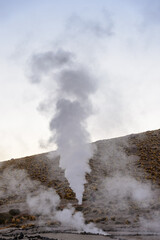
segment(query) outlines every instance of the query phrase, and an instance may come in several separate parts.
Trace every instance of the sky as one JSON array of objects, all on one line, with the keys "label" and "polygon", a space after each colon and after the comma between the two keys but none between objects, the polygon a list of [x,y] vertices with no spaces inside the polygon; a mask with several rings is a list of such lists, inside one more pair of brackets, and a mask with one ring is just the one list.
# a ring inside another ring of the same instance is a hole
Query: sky
[{"label": "sky", "polygon": [[90,141],[112,138],[159,128],[160,110],[159,112],[160,96],[159,92],[160,86],[160,17],[159,13],[160,5],[160,0],[83,0],[79,1],[71,0],[0,0],[0,115],[1,119],[0,123],[0,161],[44,152],[56,149],[55,143],[47,144],[51,135],[49,127],[51,115],[55,114],[55,105],[44,111],[43,107],[51,94],[53,99],[57,97],[57,88],[54,78],[52,83],[34,84],[30,79],[32,67],[32,57],[36,54],[51,51],[55,52],[59,50],[70,51],[75,57],[77,62],[82,64],[95,78],[96,91],[90,97],[92,104],[92,114],[87,120],[86,127],[90,135]]}]

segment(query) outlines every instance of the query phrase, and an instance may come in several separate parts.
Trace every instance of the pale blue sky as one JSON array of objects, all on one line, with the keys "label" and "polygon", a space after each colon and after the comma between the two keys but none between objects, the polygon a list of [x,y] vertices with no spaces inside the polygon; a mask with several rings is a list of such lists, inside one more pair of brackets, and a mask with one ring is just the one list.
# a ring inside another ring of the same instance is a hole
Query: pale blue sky
[{"label": "pale blue sky", "polygon": [[79,1],[71,0],[0,0],[0,109],[1,115],[0,136],[2,140],[0,147],[0,161],[14,157],[18,157],[51,150],[56,146],[51,146],[45,149],[41,148],[39,143],[45,143],[50,136],[49,128],[50,114],[40,113],[37,109],[40,103],[44,101],[47,97],[48,91],[46,85],[37,86],[30,83],[28,78],[29,72],[29,60],[33,53],[52,50],[55,51],[60,48],[71,51],[75,54],[79,62],[83,62],[84,65],[92,70],[97,80],[97,90],[96,94],[92,96],[92,100],[94,108],[94,115],[88,121],[88,129],[90,133],[92,142],[99,139],[109,138],[159,128],[159,123],[160,115],[159,111],[160,97],[159,91],[160,85],[160,70],[159,66],[160,60],[160,17],[159,13],[160,7],[160,1],[156,0],[83,0]]}]

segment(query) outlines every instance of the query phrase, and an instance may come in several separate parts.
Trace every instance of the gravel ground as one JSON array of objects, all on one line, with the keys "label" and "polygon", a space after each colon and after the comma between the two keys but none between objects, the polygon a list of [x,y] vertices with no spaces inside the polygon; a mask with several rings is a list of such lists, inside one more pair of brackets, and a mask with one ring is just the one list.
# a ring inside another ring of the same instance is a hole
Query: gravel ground
[{"label": "gravel ground", "polygon": [[119,240],[150,240],[148,239],[159,240],[160,238],[160,234],[150,233],[140,233],[126,232],[122,233],[116,232],[111,232],[110,235],[106,236],[99,235],[83,234],[71,233],[55,232],[57,233],[52,232],[46,233],[40,232],[36,234],[31,233],[24,231],[26,232],[20,231],[18,231],[14,232],[13,229],[11,233],[4,233],[0,234],[0,240],[5,239],[5,240],[17,239],[31,239],[54,240],[101,240],[105,239],[108,240],[112,239]]}]

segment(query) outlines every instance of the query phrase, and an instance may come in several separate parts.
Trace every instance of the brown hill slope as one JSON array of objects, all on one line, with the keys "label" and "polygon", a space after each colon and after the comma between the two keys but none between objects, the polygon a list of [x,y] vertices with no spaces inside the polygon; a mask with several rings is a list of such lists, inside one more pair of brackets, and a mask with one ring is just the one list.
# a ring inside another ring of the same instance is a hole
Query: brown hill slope
[{"label": "brown hill slope", "polygon": [[[9,226],[27,227],[32,226],[31,221],[36,225],[40,223],[34,220],[41,218],[40,204],[37,208],[32,204],[28,205],[28,196],[39,194],[36,189],[42,189],[42,192],[46,192],[46,188],[50,190],[54,189],[60,198],[60,202],[56,207],[57,211],[65,209],[70,202],[75,208],[75,212],[79,211],[83,213],[86,223],[94,222],[99,227],[107,231],[111,230],[129,228],[148,228],[157,229],[156,223],[160,224],[160,219],[158,218],[160,206],[160,130],[156,130],[114,139],[98,141],[93,144],[95,150],[92,158],[89,163],[91,168],[91,173],[86,175],[86,182],[82,205],[78,205],[75,194],[70,187],[63,170],[59,166],[59,158],[55,152],[36,155],[18,159],[14,159],[7,161],[1,163],[0,168],[0,210],[0,223],[2,227]],[[43,224],[57,226],[62,223],[49,216],[46,220],[43,213],[44,220]],[[21,210],[14,216],[8,211],[14,208]],[[30,207],[33,206],[33,211]]]}]

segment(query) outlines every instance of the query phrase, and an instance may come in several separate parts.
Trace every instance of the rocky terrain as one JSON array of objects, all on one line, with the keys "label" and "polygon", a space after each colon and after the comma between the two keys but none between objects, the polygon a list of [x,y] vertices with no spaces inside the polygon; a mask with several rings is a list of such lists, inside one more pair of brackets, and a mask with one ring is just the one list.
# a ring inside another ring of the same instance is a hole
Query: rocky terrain
[{"label": "rocky terrain", "polygon": [[[34,234],[35,240],[37,232],[55,232],[62,231],[64,232],[85,231],[89,229],[100,229],[112,235],[116,236],[116,231],[119,235],[126,235],[127,232],[133,236],[142,233],[148,236],[152,235],[152,238],[144,238],[147,239],[159,239],[160,213],[160,129],[139,134],[135,134],[124,137],[107,140],[98,141],[92,144],[94,152],[93,156],[89,163],[92,172],[86,175],[86,181],[82,204],[79,205],[75,194],[70,187],[63,170],[59,166],[59,156],[54,152],[36,155],[18,159],[12,159],[1,163],[0,168],[0,229],[1,237],[5,239],[10,237],[9,233],[13,232],[17,239],[22,239],[27,232]],[[36,239],[47,239],[47,235],[42,236]],[[123,236],[123,239],[144,239],[142,238],[128,238]]]}]

